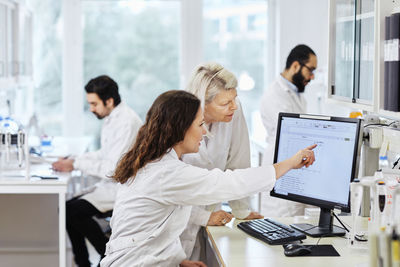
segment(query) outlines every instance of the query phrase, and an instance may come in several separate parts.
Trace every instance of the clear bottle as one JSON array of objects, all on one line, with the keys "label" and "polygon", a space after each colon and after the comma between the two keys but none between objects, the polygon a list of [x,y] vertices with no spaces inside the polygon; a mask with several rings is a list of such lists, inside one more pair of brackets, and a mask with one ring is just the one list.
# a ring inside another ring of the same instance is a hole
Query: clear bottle
[{"label": "clear bottle", "polygon": [[53,150],[52,139],[52,137],[46,135],[42,135],[44,136],[41,136],[41,144],[40,148],[41,152],[46,152],[44,153],[51,152]]},{"label": "clear bottle", "polygon": [[379,169],[381,170],[389,168],[389,164],[387,156],[380,156],[379,159]]}]

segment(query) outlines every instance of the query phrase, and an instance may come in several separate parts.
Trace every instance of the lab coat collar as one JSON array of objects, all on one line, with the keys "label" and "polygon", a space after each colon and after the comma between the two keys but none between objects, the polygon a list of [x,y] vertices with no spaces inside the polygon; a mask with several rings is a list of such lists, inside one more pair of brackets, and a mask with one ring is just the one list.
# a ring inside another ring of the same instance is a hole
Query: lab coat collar
[{"label": "lab coat collar", "polygon": [[298,89],[296,85],[295,85],[284,77],[283,76],[281,73],[280,77],[281,81],[287,85],[286,89],[287,88],[288,88],[295,92],[298,96],[299,94]]},{"label": "lab coat collar", "polygon": [[169,152],[167,152],[166,156],[170,158],[179,160],[179,158],[175,150],[173,149],[175,148],[171,148]]},{"label": "lab coat collar", "polygon": [[111,120],[110,119],[115,117],[119,115],[124,108],[125,104],[124,102],[120,102],[117,106],[113,108],[113,109],[110,113],[106,118],[107,120]]},{"label": "lab coat collar", "polygon": [[281,88],[286,91],[294,102],[293,104],[296,105],[298,110],[303,110],[305,106],[305,103],[302,95],[298,93],[297,93],[291,89],[286,81],[287,81],[283,76],[279,76],[281,77],[277,80]]}]

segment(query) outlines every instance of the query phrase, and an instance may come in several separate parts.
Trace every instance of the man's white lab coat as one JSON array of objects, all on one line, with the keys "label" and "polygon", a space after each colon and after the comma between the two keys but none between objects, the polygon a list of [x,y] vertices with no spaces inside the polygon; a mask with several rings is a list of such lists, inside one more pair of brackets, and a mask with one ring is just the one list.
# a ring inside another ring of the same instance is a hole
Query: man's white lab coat
[{"label": "man's white lab coat", "polygon": [[[218,122],[212,124],[209,137],[204,137],[202,141],[198,153],[187,154],[182,157],[184,162],[192,165],[210,170],[217,168],[224,171],[228,169],[232,170],[250,167],[250,146],[247,126],[240,103],[241,102],[237,101],[238,108],[235,112],[231,122]],[[200,246],[199,240],[195,241],[201,226],[206,226],[212,211],[220,209],[220,205],[212,205],[205,207],[193,207],[191,216],[187,227],[181,237],[182,245],[188,258],[195,260],[200,260],[200,247],[193,252],[195,243]],[[248,197],[243,199],[230,201],[229,204],[235,217],[242,219],[246,217],[250,214]]]},{"label": "man's white lab coat", "polygon": [[106,256],[101,262],[101,267],[116,266],[120,267],[147,266],[178,266],[186,257],[179,238],[189,219],[192,205],[208,205],[227,200],[239,199],[262,190],[270,190],[276,182],[275,170],[272,165],[255,168],[241,169],[223,172],[219,169],[207,170],[187,164],[179,160],[176,153],[173,149],[160,159],[148,164],[138,172],[133,182],[120,185],[111,222],[112,234],[106,248]]},{"label": "man's white lab coat", "polygon": [[100,182],[96,184],[95,190],[81,197],[89,202],[102,212],[105,212],[113,209],[117,188],[115,183],[108,176],[112,175],[117,163],[120,158],[131,146],[142,123],[138,115],[132,109],[122,102],[112,110],[109,116],[105,117],[101,132],[101,148],[96,151],[86,153],[76,158],[74,162],[74,168],[82,171],[84,175],[90,175],[102,178]]},{"label": "man's white lab coat", "polygon": [[[298,94],[291,86],[295,86],[293,84],[289,85],[290,82],[280,75],[271,85],[264,94],[261,101],[260,111],[262,120],[267,132],[267,146],[263,156],[263,164],[268,165],[273,163],[278,117],[279,112],[300,113],[306,113],[307,105],[302,93]],[[261,200],[261,214],[267,217],[287,217],[304,214],[304,209],[307,205],[291,201],[285,200],[270,196],[269,192],[263,192]]]}]

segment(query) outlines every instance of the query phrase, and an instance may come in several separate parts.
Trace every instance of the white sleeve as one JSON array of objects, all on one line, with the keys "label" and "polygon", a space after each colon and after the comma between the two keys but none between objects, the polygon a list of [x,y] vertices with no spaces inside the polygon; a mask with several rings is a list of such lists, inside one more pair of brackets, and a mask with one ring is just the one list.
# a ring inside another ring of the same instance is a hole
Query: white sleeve
[{"label": "white sleeve", "polygon": [[96,151],[93,151],[87,152],[81,155],[76,157],[74,162],[74,168],[77,169],[79,169],[75,167],[76,164],[76,161],[85,160],[97,161],[98,160],[101,158],[101,151],[99,150]]},{"label": "white sleeve", "polygon": [[109,141],[107,142],[107,146],[102,148],[94,154],[95,158],[85,154],[79,157],[77,157],[74,163],[74,168],[80,170],[86,174],[95,176],[106,179],[110,179],[108,176],[112,175],[117,163],[122,155],[129,149],[137,133],[139,127],[132,127],[132,124],[125,124],[124,126],[120,127],[113,132],[113,136],[109,137]]},{"label": "white sleeve", "polygon": [[221,202],[243,198],[261,191],[268,191],[272,189],[276,180],[276,176],[275,169],[272,165],[253,168],[230,170],[222,171],[218,169],[208,170],[182,163],[174,168],[169,173],[165,173],[160,179],[160,188],[162,197],[166,203],[174,205],[208,205]]},{"label": "white sleeve", "polygon": [[195,224],[193,225],[205,226],[203,227],[207,226],[208,221],[211,215],[211,213],[212,212],[208,211],[200,206],[193,206],[191,212],[191,214],[189,220],[188,225]]}]

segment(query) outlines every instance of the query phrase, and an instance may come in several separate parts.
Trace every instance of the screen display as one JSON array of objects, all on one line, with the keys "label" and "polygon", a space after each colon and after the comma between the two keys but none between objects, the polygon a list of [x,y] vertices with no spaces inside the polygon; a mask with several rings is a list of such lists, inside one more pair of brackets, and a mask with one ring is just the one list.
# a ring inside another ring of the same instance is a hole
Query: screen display
[{"label": "screen display", "polygon": [[[353,166],[356,162],[359,133],[359,120],[345,119],[342,121],[302,118],[298,116],[293,117],[281,115],[280,118],[275,154],[275,162],[279,162],[288,158],[295,154],[299,150],[311,145],[318,144],[314,151],[316,160],[309,168],[293,169],[277,180],[272,195],[310,204],[317,205],[329,202],[333,205],[348,207],[349,198],[349,189],[351,180],[354,173]],[[322,200],[324,203],[317,202]]]}]

